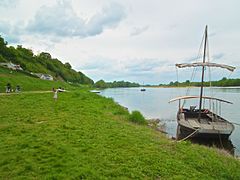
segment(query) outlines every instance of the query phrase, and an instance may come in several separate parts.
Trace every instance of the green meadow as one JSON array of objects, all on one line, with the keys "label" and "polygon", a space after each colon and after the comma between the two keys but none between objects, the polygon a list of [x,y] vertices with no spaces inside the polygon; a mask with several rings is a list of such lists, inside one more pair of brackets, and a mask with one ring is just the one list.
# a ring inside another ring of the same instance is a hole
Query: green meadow
[{"label": "green meadow", "polygon": [[50,81],[42,80],[36,77],[30,76],[27,74],[23,72],[11,71],[11,70],[0,67],[0,93],[1,93],[5,92],[5,88],[7,84],[7,83],[11,83],[11,85],[13,89],[16,88],[17,85],[20,85],[22,91],[34,91],[49,90],[51,91],[53,87],[58,88],[58,87],[73,88],[73,86],[67,83],[60,81]]},{"label": "green meadow", "polygon": [[[128,111],[114,102],[112,99],[102,97],[89,91],[86,87],[72,87],[64,83],[62,85],[70,92],[58,93],[58,101],[53,101],[53,93],[23,93],[0,96],[0,179],[191,179],[240,179],[240,161],[216,149],[198,145],[191,144],[190,142],[178,142],[168,139],[162,134],[149,127],[145,124],[142,125],[131,121],[132,117]],[[18,77],[24,89],[33,90],[38,90],[40,86],[42,90],[48,90],[53,86],[60,85],[53,82],[40,80],[30,77]],[[2,72],[0,79],[3,83],[4,75]],[[7,80],[14,84],[14,82],[9,79]]]}]

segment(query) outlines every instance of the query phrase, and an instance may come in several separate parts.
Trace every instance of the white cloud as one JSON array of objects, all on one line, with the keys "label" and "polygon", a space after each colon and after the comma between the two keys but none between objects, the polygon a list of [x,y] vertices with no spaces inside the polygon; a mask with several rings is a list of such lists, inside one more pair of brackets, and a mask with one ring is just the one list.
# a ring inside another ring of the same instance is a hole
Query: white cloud
[{"label": "white cloud", "polygon": [[16,7],[19,1],[20,0],[1,0],[0,3],[0,7],[5,7],[3,8],[12,7]]},{"label": "white cloud", "polygon": [[85,26],[87,33],[88,36],[96,35],[102,33],[105,28],[115,28],[125,17],[126,16],[124,8],[120,4],[114,3],[112,3],[108,6],[103,8],[101,12],[97,13],[92,17],[89,20],[86,24]]},{"label": "white cloud", "polygon": [[139,35],[143,33],[149,29],[149,26],[146,26],[142,27],[134,27],[131,33],[130,34],[131,36],[135,36]]},{"label": "white cloud", "polygon": [[[124,7],[119,4],[115,3],[111,3],[104,7],[98,12],[87,20],[77,15],[73,8],[71,2],[64,0],[66,1],[57,1],[56,4],[48,5],[41,6],[36,12],[33,18],[32,18],[26,22],[22,21],[14,21],[10,24],[8,21],[0,19],[0,32],[9,42],[14,43],[24,42],[27,39],[32,39],[28,36],[33,36],[37,37],[42,36],[49,41],[59,41],[64,38],[71,38],[76,37],[83,38],[98,35],[102,33],[107,29],[115,29],[118,25],[126,16]],[[4,4],[2,1],[2,5],[7,6],[7,0]],[[47,43],[52,45],[52,42]],[[23,41],[19,40],[23,39]]]},{"label": "white cloud", "polygon": [[110,28],[114,28],[124,19],[125,15],[124,8],[120,5],[116,3],[112,3],[105,7],[99,12],[97,13],[88,20],[80,17],[75,13],[70,3],[66,1],[57,2],[56,6],[42,6],[37,12],[33,20],[30,21],[27,27],[27,30],[36,34],[51,35],[62,37],[78,37],[82,38],[86,37],[93,36],[100,34],[106,29]]},{"label": "white cloud", "polygon": [[213,60],[217,60],[222,58],[226,55],[223,53],[217,53],[219,54],[214,54],[212,57]]},{"label": "white cloud", "polygon": [[13,25],[8,22],[9,21],[3,21],[5,20],[1,21],[0,19],[0,31],[3,37],[6,38],[9,43],[14,43],[19,42],[20,38],[21,31],[22,31],[20,27],[20,23],[16,24]]}]

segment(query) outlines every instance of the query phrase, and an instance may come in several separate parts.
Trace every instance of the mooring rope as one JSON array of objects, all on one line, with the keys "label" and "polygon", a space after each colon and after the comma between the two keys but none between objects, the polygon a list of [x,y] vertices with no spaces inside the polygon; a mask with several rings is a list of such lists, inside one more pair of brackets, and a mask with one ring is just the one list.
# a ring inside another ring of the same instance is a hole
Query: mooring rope
[{"label": "mooring rope", "polygon": [[219,130],[218,133],[220,142],[221,148],[224,149],[224,148],[221,137],[220,132]]},{"label": "mooring rope", "polygon": [[195,133],[200,129],[196,129],[195,131],[186,137],[178,141],[179,142],[184,141],[189,138],[193,136],[194,134],[195,136]]}]

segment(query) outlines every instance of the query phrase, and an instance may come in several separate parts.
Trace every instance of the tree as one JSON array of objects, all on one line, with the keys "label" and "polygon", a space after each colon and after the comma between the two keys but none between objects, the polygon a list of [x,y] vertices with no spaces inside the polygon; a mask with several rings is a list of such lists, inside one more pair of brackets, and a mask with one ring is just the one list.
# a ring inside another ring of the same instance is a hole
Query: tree
[{"label": "tree", "polygon": [[45,52],[41,52],[39,55],[40,57],[48,59],[51,59],[51,57],[50,53]]},{"label": "tree", "polygon": [[101,80],[97,81],[94,85],[94,87],[99,88],[106,88],[107,86],[107,85],[104,80]]},{"label": "tree", "polygon": [[0,34],[0,46],[5,46],[6,47],[8,43],[5,41],[4,40],[1,36]]},{"label": "tree", "polygon": [[71,69],[72,68],[70,64],[71,63],[66,62],[64,65],[66,68]]}]

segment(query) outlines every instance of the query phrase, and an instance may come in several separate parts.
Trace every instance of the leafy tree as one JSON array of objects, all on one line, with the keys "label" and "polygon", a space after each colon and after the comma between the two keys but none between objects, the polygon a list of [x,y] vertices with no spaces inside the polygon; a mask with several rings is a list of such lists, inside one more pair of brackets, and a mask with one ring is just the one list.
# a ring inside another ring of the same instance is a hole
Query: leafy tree
[{"label": "leafy tree", "polygon": [[107,85],[104,80],[101,80],[97,81],[94,85],[94,87],[99,88],[107,88]]},{"label": "leafy tree", "polygon": [[45,52],[41,52],[39,55],[40,57],[48,59],[51,59],[51,57],[50,53]]},{"label": "leafy tree", "polygon": [[71,69],[72,68],[70,64],[71,63],[66,62],[64,65],[66,68]]}]

